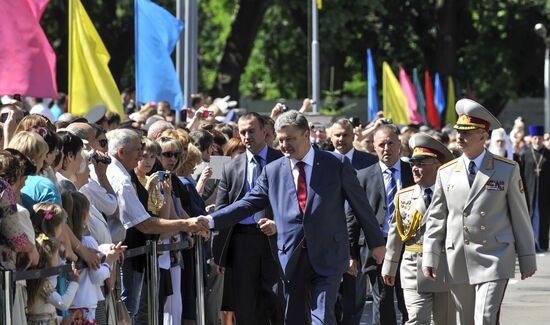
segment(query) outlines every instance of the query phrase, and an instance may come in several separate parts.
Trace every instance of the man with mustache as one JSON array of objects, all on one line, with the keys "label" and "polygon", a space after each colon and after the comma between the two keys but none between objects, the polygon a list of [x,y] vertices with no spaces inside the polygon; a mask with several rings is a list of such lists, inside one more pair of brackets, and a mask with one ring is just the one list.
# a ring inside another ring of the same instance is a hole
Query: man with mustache
[{"label": "man with mustache", "polygon": [[[444,274],[457,308],[461,324],[498,324],[499,311],[509,278],[514,278],[517,253],[522,280],[531,276],[536,272],[536,257],[532,230],[518,164],[513,161],[494,155],[485,149],[489,130],[501,127],[500,123],[490,112],[477,102],[467,99],[460,99],[455,106],[459,119],[454,127],[458,132],[457,139],[458,147],[464,153],[460,157],[442,166],[439,170],[432,202],[428,214],[428,218],[423,247],[423,272],[426,277],[436,279]],[[438,269],[440,259],[447,259],[447,271]]]}]

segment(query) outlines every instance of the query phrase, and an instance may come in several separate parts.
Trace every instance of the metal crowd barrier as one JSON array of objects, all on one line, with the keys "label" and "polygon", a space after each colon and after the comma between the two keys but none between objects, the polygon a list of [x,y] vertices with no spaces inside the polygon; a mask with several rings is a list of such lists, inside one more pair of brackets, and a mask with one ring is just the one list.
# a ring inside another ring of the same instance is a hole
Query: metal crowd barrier
[{"label": "metal crowd barrier", "polygon": [[[147,260],[146,267],[146,271],[148,290],[148,325],[158,325],[159,306],[158,291],[159,269],[157,253],[189,249],[189,242],[184,240],[176,243],[157,245],[156,241],[148,240],[146,245],[128,250],[124,253],[124,259],[145,255]],[[11,271],[1,271],[1,287],[2,293],[0,297],[0,304],[3,308],[0,320],[0,325],[12,325],[12,310],[15,286],[15,282],[19,280],[29,280],[38,279],[61,274],[65,272],[71,272],[71,264],[42,269],[35,269],[17,272]],[[205,325],[204,302],[204,290],[203,275],[204,267],[203,262],[204,252],[203,248],[204,242],[203,238],[199,236],[195,236],[196,264],[197,308],[197,325]]]}]

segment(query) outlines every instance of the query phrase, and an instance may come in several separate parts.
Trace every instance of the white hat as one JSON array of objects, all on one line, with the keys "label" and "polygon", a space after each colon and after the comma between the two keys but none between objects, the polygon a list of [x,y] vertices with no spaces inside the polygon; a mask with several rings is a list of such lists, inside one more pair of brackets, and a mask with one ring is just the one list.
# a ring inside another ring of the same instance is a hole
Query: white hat
[{"label": "white hat", "polygon": [[39,114],[44,116],[47,118],[53,123],[55,119],[53,114],[51,111],[46,105],[42,103],[39,103],[37,104],[31,108],[30,113],[31,114]]}]

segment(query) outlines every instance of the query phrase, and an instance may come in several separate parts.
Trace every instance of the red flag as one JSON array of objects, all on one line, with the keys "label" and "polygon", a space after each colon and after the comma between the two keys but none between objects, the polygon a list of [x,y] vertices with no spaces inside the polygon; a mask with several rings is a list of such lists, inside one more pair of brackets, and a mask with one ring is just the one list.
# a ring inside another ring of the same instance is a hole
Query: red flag
[{"label": "red flag", "polygon": [[57,90],[55,69],[56,59],[55,54],[44,33],[39,23],[42,14],[50,0],[11,0],[9,1],[0,1],[0,95],[7,95],[20,94],[28,96],[47,98],[57,98]]},{"label": "red flag", "polygon": [[429,71],[425,71],[425,93],[426,109],[427,119],[429,123],[433,128],[440,129],[440,120],[438,112],[435,106],[434,99],[434,92],[430,76]]}]

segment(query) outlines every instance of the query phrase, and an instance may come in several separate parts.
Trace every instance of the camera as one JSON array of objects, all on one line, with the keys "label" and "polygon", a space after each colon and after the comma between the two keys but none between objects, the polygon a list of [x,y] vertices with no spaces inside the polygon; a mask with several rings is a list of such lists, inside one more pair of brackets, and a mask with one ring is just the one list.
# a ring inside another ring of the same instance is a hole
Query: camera
[{"label": "camera", "polygon": [[212,111],[206,110],[202,112],[202,117],[204,118],[208,118],[209,116],[213,116],[214,114],[214,112]]},{"label": "camera", "polygon": [[100,163],[107,164],[107,165],[111,163],[111,159],[109,156],[105,155],[101,155],[95,151],[93,151],[90,158],[94,163],[95,164]]},{"label": "camera", "polygon": [[160,182],[163,182],[164,181],[166,177],[166,173],[163,171],[159,171],[158,173]]},{"label": "camera", "polygon": [[382,119],[381,122],[383,124],[389,125],[393,124],[393,120],[390,118],[385,118],[387,119]]},{"label": "camera", "polygon": [[351,124],[354,128],[356,127],[360,127],[362,124],[359,118],[360,117],[353,117],[349,118],[349,120]]}]

